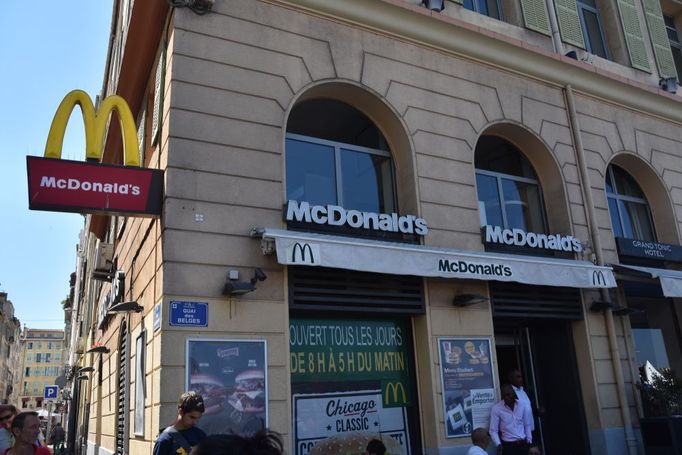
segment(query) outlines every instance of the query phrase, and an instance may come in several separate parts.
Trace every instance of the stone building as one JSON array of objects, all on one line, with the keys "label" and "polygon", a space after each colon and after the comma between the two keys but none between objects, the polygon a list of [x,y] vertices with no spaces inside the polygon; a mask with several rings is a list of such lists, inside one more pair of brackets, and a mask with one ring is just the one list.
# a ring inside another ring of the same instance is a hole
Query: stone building
[{"label": "stone building", "polygon": [[[109,55],[101,99],[117,93],[127,101],[136,119],[142,165],[164,171],[163,215],[159,218],[89,215],[80,242],[69,357],[74,405],[70,407],[71,442],[89,453],[150,453],[159,430],[174,421],[177,395],[192,387],[207,396],[207,411],[200,424],[210,432],[253,431],[263,422],[283,435],[289,454],[333,453],[332,445],[360,453],[366,437],[379,436],[403,454],[462,454],[469,448],[471,429],[488,424],[488,413],[511,369],[521,369],[532,402],[547,412],[536,415],[535,440],[550,454],[643,454],[641,419],[646,415],[637,385],[642,364],[682,371],[680,239],[682,216],[682,106],[678,89],[682,6],[670,0],[521,0],[464,0],[229,0],[173,2],[192,6],[175,9],[162,0],[116,3]],[[103,163],[122,163],[122,139],[114,121],[105,142]]]},{"label": "stone building", "polygon": [[37,409],[45,406],[45,386],[54,386],[57,378],[63,374],[64,340],[64,331],[56,329],[34,329],[25,327],[21,334],[22,350],[20,375],[18,383],[20,387],[18,404],[16,404],[19,409]]},{"label": "stone building", "polygon": [[18,381],[20,377],[21,351],[20,337],[21,329],[19,320],[14,314],[14,307],[11,301],[7,299],[7,293],[0,291],[0,373],[0,390],[2,402],[14,404],[18,403],[18,395],[19,391],[17,387]]}]

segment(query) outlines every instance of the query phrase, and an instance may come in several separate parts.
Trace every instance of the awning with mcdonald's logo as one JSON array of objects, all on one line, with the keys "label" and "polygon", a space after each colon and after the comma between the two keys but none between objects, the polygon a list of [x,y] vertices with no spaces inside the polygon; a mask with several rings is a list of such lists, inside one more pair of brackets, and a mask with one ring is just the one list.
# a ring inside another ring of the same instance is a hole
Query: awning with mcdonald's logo
[{"label": "awning with mcdonald's logo", "polygon": [[279,264],[288,265],[327,267],[388,274],[449,278],[504,281],[538,285],[580,288],[616,288],[616,281],[611,267],[598,266],[586,261],[469,251],[410,244],[266,228],[253,230],[262,236],[261,248],[265,254],[275,251]]}]

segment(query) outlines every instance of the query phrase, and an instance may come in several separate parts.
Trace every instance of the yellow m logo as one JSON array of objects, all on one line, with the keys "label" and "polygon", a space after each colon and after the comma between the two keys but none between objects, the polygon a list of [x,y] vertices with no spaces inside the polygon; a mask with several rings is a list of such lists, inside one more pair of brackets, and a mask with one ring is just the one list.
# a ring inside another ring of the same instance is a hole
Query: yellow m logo
[{"label": "yellow m logo", "polygon": [[403,384],[401,381],[393,382],[388,381],[383,384],[383,407],[393,407],[404,406],[408,404],[407,394]]},{"label": "yellow m logo", "polygon": [[104,135],[107,122],[113,110],[117,111],[124,143],[124,165],[129,166],[139,166],[139,152],[137,140],[137,129],[130,108],[124,99],[119,96],[108,96],[101,104],[97,112],[88,94],[81,90],[74,90],[67,94],[59,105],[52,122],[49,132],[44,157],[61,159],[63,141],[66,127],[72,112],[76,105],[80,106],[84,123],[86,142],[86,159],[102,160]]}]

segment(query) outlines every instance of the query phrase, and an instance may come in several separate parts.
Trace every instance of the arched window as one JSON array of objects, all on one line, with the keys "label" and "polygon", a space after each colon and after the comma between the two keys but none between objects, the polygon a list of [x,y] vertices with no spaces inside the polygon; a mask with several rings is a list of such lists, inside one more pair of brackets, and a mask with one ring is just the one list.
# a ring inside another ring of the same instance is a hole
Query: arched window
[{"label": "arched window", "polygon": [[606,181],[606,190],[611,221],[615,237],[628,238],[651,241],[656,241],[648,203],[641,189],[634,179],[623,169],[615,165],[610,165],[607,170]]},{"label": "arched window", "polygon": [[546,222],[540,186],[533,167],[524,155],[512,144],[504,139],[494,136],[482,136],[478,142],[475,154],[476,181],[477,187],[481,225],[499,226],[508,229],[518,228],[528,232],[546,233]]},{"label": "arched window", "polygon": [[354,108],[337,100],[315,99],[302,102],[293,109],[287,126],[286,157],[287,200],[308,201],[312,205],[334,204],[349,209],[382,213],[390,213],[396,210],[393,163],[385,138],[371,120]]}]

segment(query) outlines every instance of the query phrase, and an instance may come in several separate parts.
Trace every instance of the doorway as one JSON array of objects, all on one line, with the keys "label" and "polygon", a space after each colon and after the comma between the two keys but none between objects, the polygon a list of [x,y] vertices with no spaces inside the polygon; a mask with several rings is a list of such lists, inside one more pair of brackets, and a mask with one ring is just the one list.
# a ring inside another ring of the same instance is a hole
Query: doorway
[{"label": "doorway", "polygon": [[535,426],[534,443],[540,445],[544,453],[555,455],[586,455],[590,453],[585,419],[570,321],[545,319],[531,320],[521,320],[513,318],[494,318],[498,372],[501,384],[508,382],[508,373],[512,370],[518,368],[524,377],[524,387],[533,405]]}]

